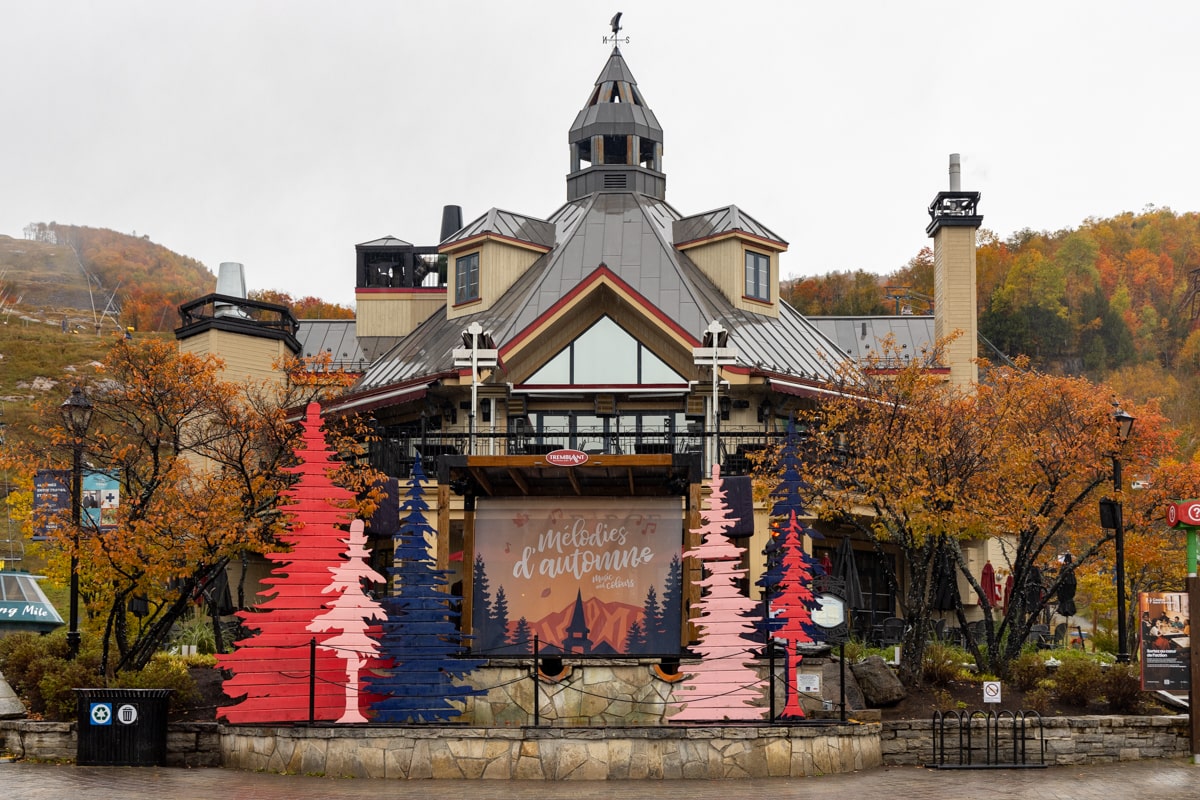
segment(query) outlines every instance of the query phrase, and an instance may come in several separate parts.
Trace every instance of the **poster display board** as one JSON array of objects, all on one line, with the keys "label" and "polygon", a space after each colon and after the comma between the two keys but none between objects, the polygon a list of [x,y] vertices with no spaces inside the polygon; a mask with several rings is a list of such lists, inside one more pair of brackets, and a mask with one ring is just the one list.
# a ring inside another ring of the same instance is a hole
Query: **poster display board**
[{"label": "poster display board", "polygon": [[1140,593],[1138,597],[1138,609],[1140,624],[1141,681],[1143,691],[1167,690],[1172,691],[1188,691],[1190,687],[1190,621],[1188,595],[1182,592],[1164,592],[1160,593]]},{"label": "poster display board", "polygon": [[[57,530],[63,519],[70,520],[71,484],[71,469],[43,469],[36,471],[34,481],[34,505],[37,512],[33,540],[44,540],[49,532]],[[120,487],[116,471],[86,471],[82,473],[81,492],[81,518],[83,531],[110,530],[115,529],[120,503]]]},{"label": "poster display board", "polygon": [[476,510],[472,603],[472,651],[482,655],[532,652],[535,635],[542,652],[594,655],[679,653],[682,610],[682,503],[680,498],[479,498]]}]

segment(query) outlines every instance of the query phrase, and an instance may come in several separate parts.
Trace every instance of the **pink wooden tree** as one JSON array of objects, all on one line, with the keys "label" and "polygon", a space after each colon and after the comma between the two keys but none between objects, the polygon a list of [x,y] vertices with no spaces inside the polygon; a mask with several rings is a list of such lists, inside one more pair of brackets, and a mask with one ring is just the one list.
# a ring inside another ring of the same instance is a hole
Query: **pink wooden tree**
[{"label": "pink wooden tree", "polygon": [[217,715],[232,723],[303,721],[309,718],[310,691],[315,720],[333,720],[343,713],[346,702],[342,679],[346,671],[340,659],[329,650],[317,647],[315,675],[310,672],[310,642],[314,637],[307,627],[326,610],[324,590],[330,583],[331,570],[342,564],[344,526],[351,520],[353,493],[334,485],[328,473],[337,465],[325,439],[318,403],[310,403],[306,410],[301,443],[295,452],[301,462],[288,470],[298,475],[298,481],[283,493],[289,502],[282,510],[291,519],[279,539],[288,549],[264,556],[277,565],[263,583],[271,587],[267,599],[251,611],[237,612],[251,635],[235,643],[236,651],[217,656],[218,666],[233,673],[222,685],[229,698],[245,698],[235,704],[218,708]]},{"label": "pink wooden tree", "polygon": [[369,556],[363,521],[355,519],[351,524],[349,538],[344,540],[347,545],[345,563],[331,569],[333,581],[323,589],[323,593],[338,592],[337,596],[328,604],[329,610],[319,616],[306,628],[311,632],[324,633],[334,630],[341,631],[337,635],[321,640],[320,647],[332,651],[346,663],[345,710],[337,723],[358,723],[367,721],[360,708],[359,677],[362,666],[379,654],[380,646],[377,639],[369,634],[372,620],[386,620],[386,614],[381,605],[363,591],[363,580],[384,583],[386,579],[367,564]]},{"label": "pink wooden tree", "polygon": [[679,687],[679,699],[687,702],[672,719],[681,721],[762,719],[765,708],[752,705],[762,699],[759,676],[748,662],[755,626],[751,618],[756,607],[755,603],[740,593],[737,582],[747,571],[739,567],[745,549],[734,544],[726,533],[733,525],[718,467],[714,466],[711,496],[702,512],[701,541],[699,546],[684,553],[684,557],[699,560],[703,568],[702,597],[696,606],[700,612],[696,625],[700,642],[695,648],[701,657],[701,662],[691,668],[688,678]]},{"label": "pink wooden tree", "polygon": [[773,634],[775,639],[784,639],[788,661],[787,667],[786,700],[782,716],[800,718],[805,716],[800,704],[796,682],[802,657],[798,645],[814,641],[809,632],[812,625],[811,610],[814,600],[811,589],[812,577],[811,562],[802,549],[802,527],[793,508],[788,522],[781,530],[781,576],[777,596],[770,607],[779,624]]}]

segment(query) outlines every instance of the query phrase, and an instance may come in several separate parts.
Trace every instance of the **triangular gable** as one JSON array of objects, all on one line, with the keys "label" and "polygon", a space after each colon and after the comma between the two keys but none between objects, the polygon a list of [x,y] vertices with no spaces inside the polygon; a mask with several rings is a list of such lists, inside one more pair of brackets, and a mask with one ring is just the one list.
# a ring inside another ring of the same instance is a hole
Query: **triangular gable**
[{"label": "triangular gable", "polygon": [[[567,343],[524,382],[524,386],[595,386],[600,384],[630,386],[688,384],[688,378],[680,374],[606,314],[579,336]],[[570,375],[570,361],[573,350],[582,346],[588,352],[603,352],[608,357],[596,359],[594,363],[574,364],[574,376]]]},{"label": "triangular gable", "polygon": [[[602,263],[568,293],[501,347],[500,356],[513,375],[515,382],[519,382],[549,361],[563,348],[563,343],[576,339],[603,317],[608,316],[627,332],[635,324],[652,335],[632,337],[650,349],[671,369],[682,376],[691,372],[691,349],[699,345],[698,341]],[[518,365],[522,363],[532,365],[524,375]]]}]

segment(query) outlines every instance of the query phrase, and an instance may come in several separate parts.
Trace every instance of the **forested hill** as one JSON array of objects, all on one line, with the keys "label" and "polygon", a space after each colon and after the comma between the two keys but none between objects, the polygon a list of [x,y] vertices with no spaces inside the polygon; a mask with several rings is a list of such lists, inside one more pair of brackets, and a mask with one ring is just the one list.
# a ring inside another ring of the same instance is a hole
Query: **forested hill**
[{"label": "forested hill", "polygon": [[[1200,307],[1195,291],[1200,274],[1200,214],[1150,208],[1139,214],[1126,213],[1109,219],[1087,219],[1077,228],[1052,232],[1024,229],[1003,240],[987,229],[979,231],[977,261],[980,332],[1004,353],[1029,355],[1042,368],[1102,378],[1117,369],[1155,363],[1169,374],[1196,375],[1200,366],[1200,328],[1194,318]],[[891,314],[906,306],[916,313],[930,313],[933,290],[933,252],[926,247],[901,269],[883,277],[863,271],[835,273],[793,281],[781,288],[782,297],[807,315],[860,315]]]},{"label": "forested hill", "polygon": [[105,312],[123,327],[132,326],[139,330],[170,330],[179,325],[178,304],[215,291],[215,274],[198,261],[178,254],[145,238],[104,229],[58,224],[33,223],[25,230],[26,239],[0,238],[0,272],[9,303],[18,300],[22,309],[76,309],[101,314]]},{"label": "forested hill", "polygon": [[[0,294],[6,307],[14,304],[23,311],[60,311],[76,309],[89,315],[107,315],[114,325],[145,331],[169,331],[179,327],[178,305],[216,291],[216,275],[198,260],[177,253],[144,237],[105,229],[50,223],[30,223],[21,240],[0,235]],[[353,318],[353,310],[310,297],[295,299],[280,291],[250,292],[251,298],[288,305],[299,318]]]}]

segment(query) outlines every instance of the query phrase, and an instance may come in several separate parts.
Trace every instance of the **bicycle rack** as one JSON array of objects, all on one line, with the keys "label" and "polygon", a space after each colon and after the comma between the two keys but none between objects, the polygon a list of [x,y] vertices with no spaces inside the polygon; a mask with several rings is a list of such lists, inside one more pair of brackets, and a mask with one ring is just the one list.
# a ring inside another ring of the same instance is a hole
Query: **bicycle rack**
[{"label": "bicycle rack", "polygon": [[[965,711],[935,712],[932,722],[933,746],[933,761],[926,767],[940,769],[978,769],[1045,768],[1045,742],[1041,715],[1034,711]],[[976,746],[974,738],[978,720],[983,720],[983,741]],[[957,750],[957,758],[947,746],[947,733],[951,736],[951,748]],[[1034,732],[1031,718],[1036,718],[1036,734]],[[957,744],[955,749],[953,739],[956,728]],[[1008,756],[1011,746],[1011,760],[1001,760]]]}]

